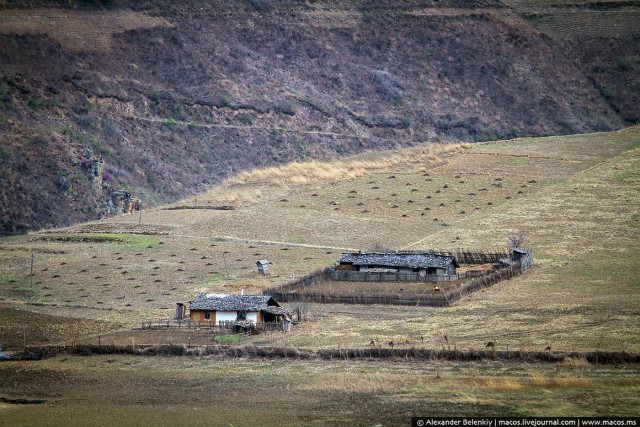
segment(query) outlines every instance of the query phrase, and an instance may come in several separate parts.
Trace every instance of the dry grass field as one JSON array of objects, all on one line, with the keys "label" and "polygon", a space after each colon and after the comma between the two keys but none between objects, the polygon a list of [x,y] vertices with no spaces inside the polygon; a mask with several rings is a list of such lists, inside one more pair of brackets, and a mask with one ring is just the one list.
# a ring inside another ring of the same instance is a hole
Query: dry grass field
[{"label": "dry grass field", "polygon": [[261,424],[284,426],[406,426],[412,415],[512,415],[560,416],[637,415],[639,383],[637,366],[618,367],[593,365],[577,360],[561,365],[507,364],[496,361],[460,364],[438,361],[419,363],[402,361],[372,362],[335,361],[331,362],[223,360],[170,357],[98,356],[67,356],[53,358],[38,363],[12,362],[0,364],[1,392],[15,399],[40,399],[40,404],[22,404],[0,403],[2,419],[14,425],[167,425],[188,418],[193,425],[239,426]]},{"label": "dry grass field", "polygon": [[[528,245],[534,249],[536,266],[525,274],[476,293],[447,308],[307,304],[308,319],[286,334],[264,334],[242,340],[304,348],[364,347],[372,340],[404,347],[441,348],[446,333],[451,346],[460,349],[483,348],[487,341],[495,341],[498,349],[541,350],[550,345],[553,351],[587,350],[640,351],[640,264],[636,258],[640,245],[640,127],[609,133],[515,140],[450,147],[373,153],[327,165],[313,163],[245,174],[176,207],[234,206],[234,210],[152,208],[139,215],[123,216],[71,227],[0,239],[0,341],[11,350],[20,348],[26,336],[27,344],[94,342],[99,332],[107,342],[146,344],[179,343],[190,335],[133,331],[142,320],[173,317],[175,302],[187,302],[199,292],[256,293],[333,263],[342,250],[382,245],[395,249],[445,248],[505,249],[509,232],[528,229]],[[280,425],[350,425],[362,416],[362,426],[391,419],[383,425],[396,425],[413,414],[527,414],[542,415],[629,414],[637,404],[637,367],[563,366],[531,366],[501,363],[495,364],[380,362],[260,362],[97,356],[88,358],[60,357],[42,362],[1,364],[0,396],[43,398],[52,401],[26,408],[1,403],[0,411],[26,423],[47,412],[60,419],[70,413],[79,425],[88,406],[105,423],[128,424],[132,413],[149,422],[182,416],[181,407],[199,408],[197,417],[237,425],[267,418]],[[270,276],[259,277],[254,262],[265,258],[272,262]],[[266,389],[240,410],[246,391]],[[206,343],[206,335],[193,333],[194,345]],[[285,416],[280,421],[267,409],[272,405]],[[36,378],[52,378],[38,391]],[[29,276],[31,252],[34,257],[33,285]],[[176,401],[160,409],[169,393]],[[225,394],[220,388],[233,383]],[[528,396],[522,402],[511,396]]]}]

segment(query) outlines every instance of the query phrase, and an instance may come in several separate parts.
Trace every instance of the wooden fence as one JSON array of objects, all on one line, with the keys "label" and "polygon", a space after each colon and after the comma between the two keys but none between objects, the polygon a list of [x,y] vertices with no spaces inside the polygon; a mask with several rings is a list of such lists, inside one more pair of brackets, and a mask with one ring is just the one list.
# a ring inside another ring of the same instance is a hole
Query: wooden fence
[{"label": "wooden fence", "polygon": [[409,294],[405,296],[389,295],[362,295],[339,295],[320,292],[307,292],[303,294],[288,292],[275,292],[271,294],[276,300],[283,302],[303,302],[316,303],[339,304],[357,304],[370,305],[374,304],[395,305],[424,306],[448,306],[449,303],[444,295],[429,296],[425,296],[418,294]]},{"label": "wooden fence", "polygon": [[521,262],[516,262],[511,266],[502,268],[485,275],[475,278],[461,287],[445,294],[448,305],[450,305],[459,300],[466,295],[481,289],[491,286],[500,281],[509,279],[522,273]]},{"label": "wooden fence", "polygon": [[[346,280],[348,276],[341,273],[354,274],[355,281],[373,281],[373,274],[378,276],[386,273],[376,273],[345,271],[337,270],[331,267],[315,271],[303,277],[280,286],[265,289],[263,294],[271,296],[278,301],[285,302],[299,302],[345,304],[378,304],[424,306],[449,306],[471,292],[487,287],[520,274],[533,265],[533,251],[527,250],[526,254],[522,255],[520,261],[498,269],[486,271],[472,270],[456,275],[456,279],[473,278],[467,283],[461,287],[452,291],[426,295],[421,293],[415,293],[403,295],[393,295],[371,294],[349,295],[330,293],[312,290],[314,285],[332,280]],[[431,251],[440,255],[454,256],[465,264],[497,264],[501,259],[510,258],[510,254],[506,252],[487,253],[468,251],[451,252],[441,251]],[[403,280],[383,280],[377,280],[379,282]],[[411,280],[415,282],[426,281],[422,280]],[[392,274],[396,278],[401,275]]]},{"label": "wooden fence", "polygon": [[[213,331],[234,331],[236,328],[236,321],[220,321],[216,323],[209,320],[192,321],[187,319],[156,319],[154,320],[145,320],[141,322],[141,329],[166,329],[170,328],[203,329],[210,329]],[[283,322],[257,322],[259,323],[253,324],[254,328],[259,331],[273,331],[284,330]]]},{"label": "wooden fence", "polygon": [[465,277],[466,273],[451,275],[420,275],[419,273],[379,272],[357,271],[331,269],[331,279],[338,281],[377,282],[430,282],[434,283],[452,281],[458,280]]}]

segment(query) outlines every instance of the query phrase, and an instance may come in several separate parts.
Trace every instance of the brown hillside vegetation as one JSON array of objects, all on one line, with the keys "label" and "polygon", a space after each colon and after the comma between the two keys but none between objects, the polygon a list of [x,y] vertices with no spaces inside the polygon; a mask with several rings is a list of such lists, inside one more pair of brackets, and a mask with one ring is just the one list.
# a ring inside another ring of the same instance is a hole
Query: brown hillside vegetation
[{"label": "brown hillside vegetation", "polygon": [[502,138],[611,130],[639,121],[637,2],[429,1],[425,0],[312,2],[250,0],[233,2],[107,1],[33,1],[9,0],[0,2],[0,231],[4,235],[98,218],[117,211],[110,192],[115,188],[143,194],[147,205],[175,200],[200,192],[238,172],[305,159],[323,159],[370,150],[410,146],[436,141],[481,141]]}]

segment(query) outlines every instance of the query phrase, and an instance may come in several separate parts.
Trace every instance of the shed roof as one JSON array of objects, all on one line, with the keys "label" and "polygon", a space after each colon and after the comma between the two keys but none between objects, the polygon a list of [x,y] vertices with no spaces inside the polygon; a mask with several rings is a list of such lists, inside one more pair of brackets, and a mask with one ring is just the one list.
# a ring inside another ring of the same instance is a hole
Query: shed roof
[{"label": "shed roof", "polygon": [[402,253],[343,253],[338,260],[339,263],[350,263],[354,265],[369,265],[414,268],[427,268],[431,267],[442,268],[446,268],[453,263],[458,268],[458,264],[454,256],[448,256],[438,255],[431,253]]},{"label": "shed roof", "polygon": [[253,295],[210,294],[206,294],[202,293],[189,303],[189,310],[233,311],[262,311],[272,306],[280,306],[271,296]]},{"label": "shed roof", "polygon": [[271,263],[267,260],[258,260],[256,264],[259,265],[267,265]]}]

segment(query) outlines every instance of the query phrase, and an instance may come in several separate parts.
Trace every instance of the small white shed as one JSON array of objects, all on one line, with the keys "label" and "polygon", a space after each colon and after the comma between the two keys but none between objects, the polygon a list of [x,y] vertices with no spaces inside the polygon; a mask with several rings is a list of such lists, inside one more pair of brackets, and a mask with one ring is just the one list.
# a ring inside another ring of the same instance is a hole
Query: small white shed
[{"label": "small white shed", "polygon": [[258,273],[261,275],[265,275],[269,272],[269,268],[270,262],[267,260],[260,260],[255,264],[257,265]]}]

